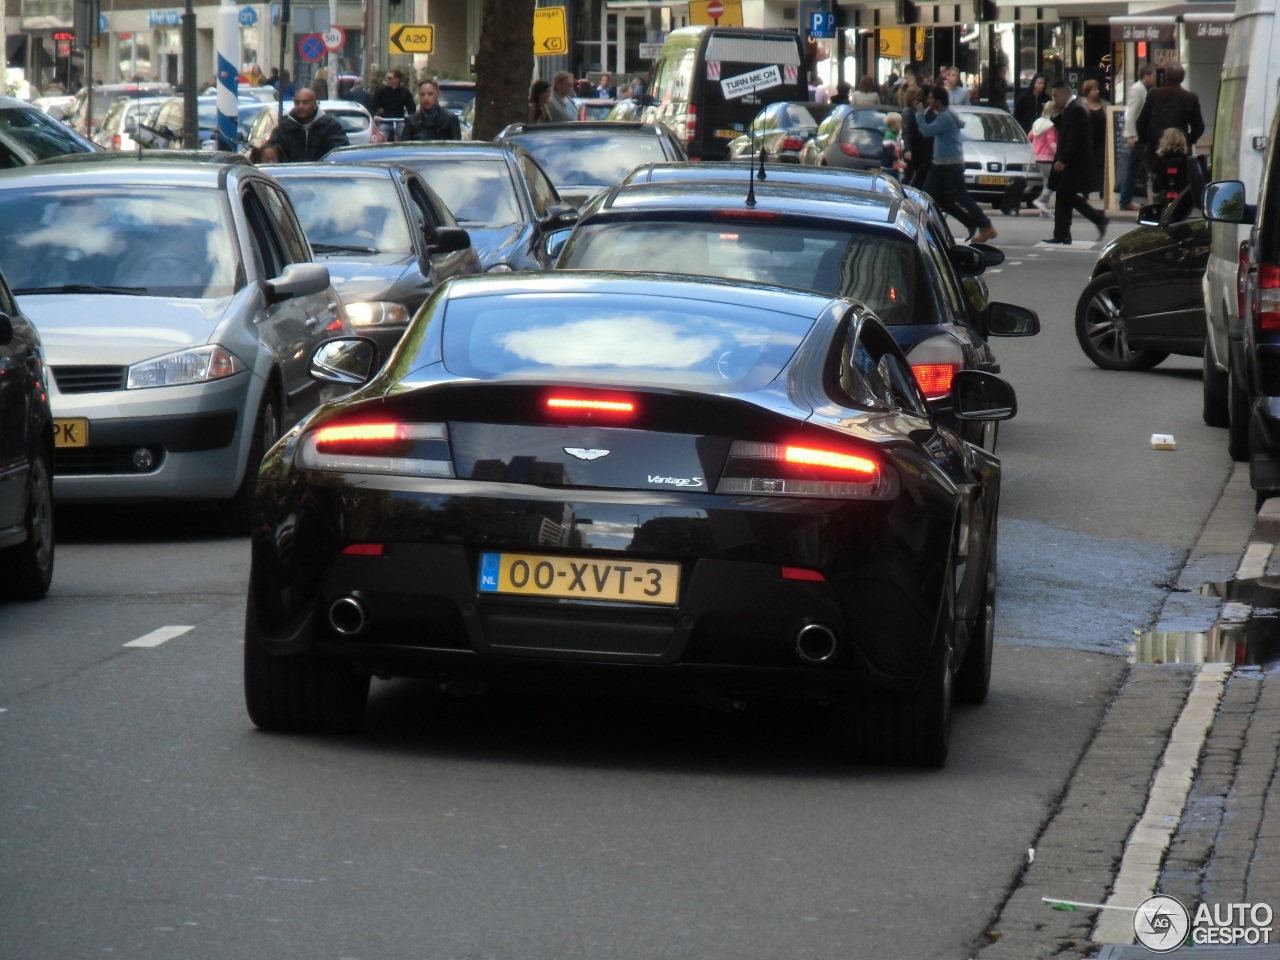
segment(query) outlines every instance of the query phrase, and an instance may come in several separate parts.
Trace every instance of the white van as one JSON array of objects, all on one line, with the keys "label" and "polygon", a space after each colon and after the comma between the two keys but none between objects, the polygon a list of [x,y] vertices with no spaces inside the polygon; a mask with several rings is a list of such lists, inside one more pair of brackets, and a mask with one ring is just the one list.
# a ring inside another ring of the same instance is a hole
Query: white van
[{"label": "white van", "polygon": [[[1276,16],[1277,0],[1239,0],[1230,27],[1216,113],[1211,173],[1214,180],[1239,180],[1245,184],[1248,203],[1258,201],[1270,121],[1280,97],[1280,29]],[[1248,459],[1247,371],[1242,361],[1244,328],[1239,305],[1240,244],[1248,239],[1248,227],[1215,221],[1211,230],[1211,250],[1203,285],[1208,326],[1204,366],[1204,420],[1208,425],[1229,427],[1229,451],[1235,460]]]}]

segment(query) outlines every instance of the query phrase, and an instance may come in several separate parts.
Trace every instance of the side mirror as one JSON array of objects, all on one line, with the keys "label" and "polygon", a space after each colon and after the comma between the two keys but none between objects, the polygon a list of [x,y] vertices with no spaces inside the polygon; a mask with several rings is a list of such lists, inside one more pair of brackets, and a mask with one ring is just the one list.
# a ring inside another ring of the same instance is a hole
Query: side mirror
[{"label": "side mirror", "polygon": [[1209,184],[1205,189],[1203,200],[1203,207],[1209,220],[1217,222],[1244,224],[1253,224],[1256,214],[1256,207],[1251,208],[1246,202],[1245,185],[1239,181],[1218,181]]},{"label": "side mirror", "polygon": [[951,398],[953,412],[958,419],[965,420],[997,421],[1010,419],[1016,415],[1017,409],[1016,395],[1012,386],[1002,378],[992,373],[972,370],[961,370],[956,373],[952,383]]},{"label": "side mirror", "polygon": [[269,300],[274,303],[301,296],[307,296],[322,292],[330,286],[330,276],[327,266],[313,263],[296,263],[287,265],[281,275],[267,282]]},{"label": "side mirror", "polygon": [[10,318],[7,314],[0,312],[0,346],[6,346],[12,341],[14,334],[13,324]]},{"label": "side mirror", "polygon": [[1164,206],[1155,204],[1145,204],[1140,207],[1137,220],[1140,225],[1153,226],[1158,226],[1161,222],[1161,218]]},{"label": "side mirror", "polygon": [[985,243],[970,243],[968,246],[981,252],[988,268],[998,266],[1005,261],[1005,256],[1002,250],[992,245]]},{"label": "side mirror", "polygon": [[428,253],[433,254],[441,254],[464,250],[471,246],[470,236],[465,229],[458,227],[440,227],[428,236]]},{"label": "side mirror", "polygon": [[550,261],[557,261],[573,230],[566,228],[549,233],[544,242],[544,247]]},{"label": "side mirror", "polygon": [[961,277],[979,276],[984,272],[987,266],[987,261],[983,251],[967,245],[957,244],[947,251],[948,258]]},{"label": "side mirror", "polygon": [[361,337],[351,337],[325,341],[313,352],[309,372],[313,379],[323,382],[349,386],[363,385],[371,380],[378,367],[378,347],[372,339]]},{"label": "side mirror", "polygon": [[549,207],[540,222],[545,226],[552,226],[556,225],[567,226],[577,222],[579,216],[579,210],[575,207],[565,203],[558,203]]},{"label": "side mirror", "polygon": [[1037,335],[1040,331],[1040,322],[1037,312],[1019,305],[997,301],[988,303],[986,318],[988,335],[1014,337],[1023,337]]}]

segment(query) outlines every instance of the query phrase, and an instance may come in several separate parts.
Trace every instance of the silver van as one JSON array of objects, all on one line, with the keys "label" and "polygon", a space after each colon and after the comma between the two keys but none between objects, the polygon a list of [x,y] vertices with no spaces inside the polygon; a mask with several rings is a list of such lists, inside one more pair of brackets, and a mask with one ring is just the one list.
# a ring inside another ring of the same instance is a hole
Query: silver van
[{"label": "silver van", "polygon": [[[1212,157],[1213,180],[1232,180],[1244,183],[1248,203],[1257,203],[1268,141],[1268,127],[1280,97],[1280,31],[1276,18],[1277,0],[1239,0],[1229,28],[1227,48],[1217,106]],[[1202,285],[1208,325],[1204,361],[1203,418],[1207,425],[1228,427],[1230,455],[1242,462],[1249,456],[1247,402],[1250,390],[1244,355],[1244,324],[1240,308],[1241,244],[1248,241],[1249,227],[1220,221],[1212,222],[1210,256]]]}]

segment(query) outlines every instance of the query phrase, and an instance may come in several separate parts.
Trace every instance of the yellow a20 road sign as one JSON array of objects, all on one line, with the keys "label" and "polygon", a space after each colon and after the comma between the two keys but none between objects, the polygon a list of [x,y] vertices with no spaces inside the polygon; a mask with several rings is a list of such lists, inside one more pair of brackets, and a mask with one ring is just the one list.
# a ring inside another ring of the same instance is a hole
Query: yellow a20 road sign
[{"label": "yellow a20 road sign", "polygon": [[389,43],[391,53],[433,53],[433,44],[434,26],[430,24],[392,24],[390,28]]},{"label": "yellow a20 road sign", "polygon": [[537,7],[534,12],[534,55],[556,55],[566,53],[568,46],[565,7]]}]

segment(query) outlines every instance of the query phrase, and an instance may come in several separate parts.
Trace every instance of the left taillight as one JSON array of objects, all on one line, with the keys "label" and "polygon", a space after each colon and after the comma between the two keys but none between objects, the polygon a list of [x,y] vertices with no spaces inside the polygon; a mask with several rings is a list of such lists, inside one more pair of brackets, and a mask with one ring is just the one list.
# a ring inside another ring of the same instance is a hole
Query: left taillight
[{"label": "left taillight", "polygon": [[447,424],[438,423],[367,422],[322,425],[305,434],[299,446],[298,465],[304,469],[338,472],[377,473],[429,477],[451,478],[455,476],[449,448]]},{"label": "left taillight", "polygon": [[805,141],[803,138],[795,136],[786,136],[782,141],[782,149],[786,151],[801,151],[804,147]]},{"label": "left taillight", "polygon": [[860,156],[860,152],[858,148],[855,144],[846,142],[840,142],[840,148],[843,153],[847,155],[855,158]]},{"label": "left taillight", "polygon": [[928,399],[937,400],[947,396],[950,392],[955,374],[964,367],[964,357],[960,343],[948,336],[935,336],[922,341],[908,351],[908,360],[918,383]]},{"label": "left taillight", "polygon": [[848,499],[888,500],[897,495],[897,473],[874,453],[848,450],[808,443],[788,444],[734,441],[716,489],[717,494],[797,496]]}]

